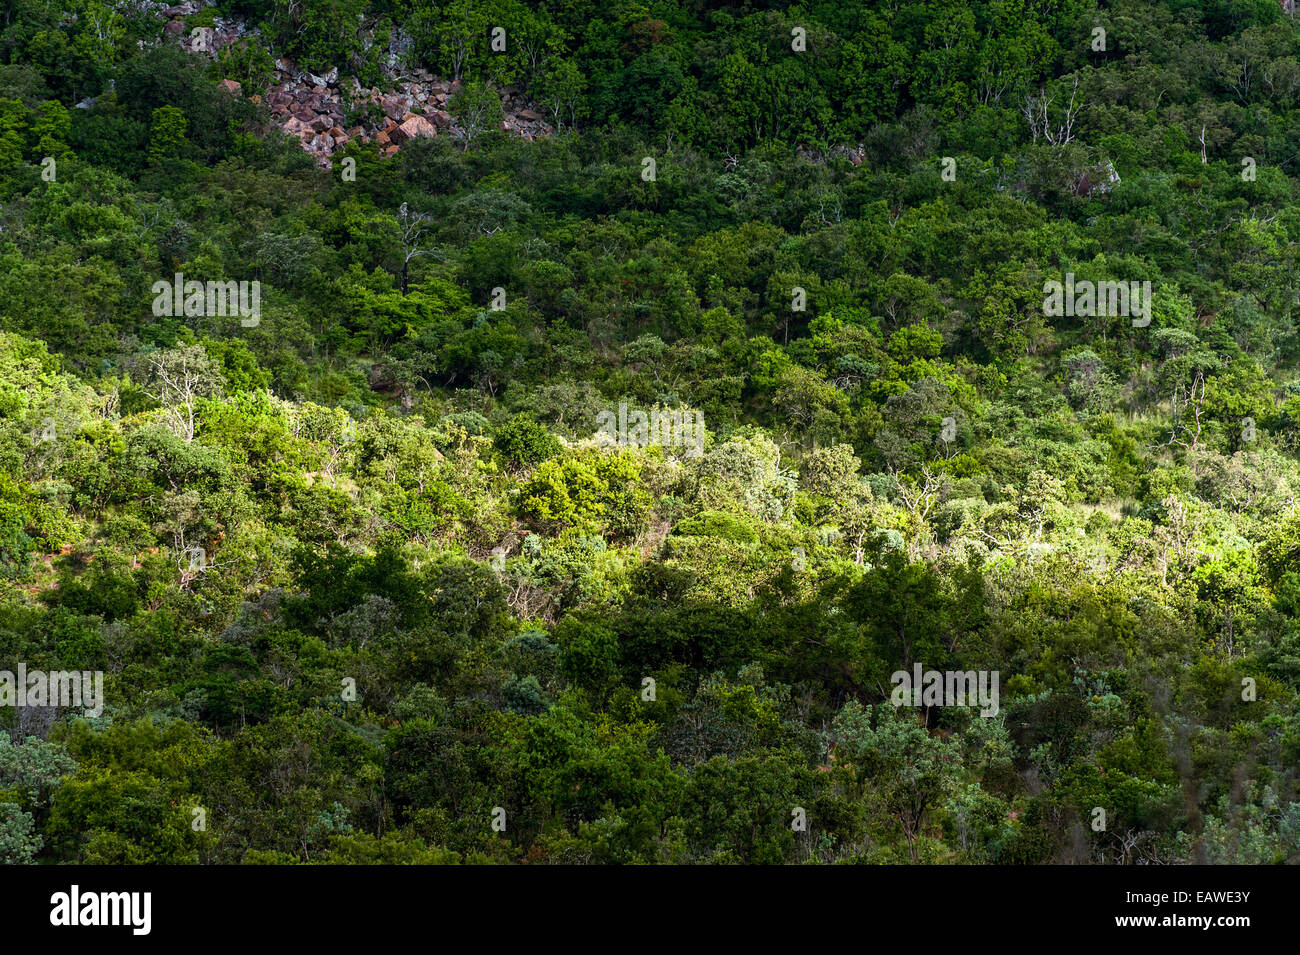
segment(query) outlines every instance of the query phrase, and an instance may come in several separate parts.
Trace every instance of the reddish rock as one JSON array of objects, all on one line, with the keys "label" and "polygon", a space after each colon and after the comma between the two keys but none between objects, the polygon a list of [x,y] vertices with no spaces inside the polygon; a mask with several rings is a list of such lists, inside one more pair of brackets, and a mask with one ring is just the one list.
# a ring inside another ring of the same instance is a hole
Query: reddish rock
[{"label": "reddish rock", "polygon": [[445,128],[451,125],[452,121],[452,116],[448,113],[442,110],[434,110],[429,113],[429,117],[436,126]]},{"label": "reddish rock", "polygon": [[406,140],[423,137],[428,138],[436,137],[437,133],[435,126],[424,117],[416,114],[409,114],[399,128]]},{"label": "reddish rock", "polygon": [[229,79],[224,79],[218,83],[218,87],[228,93],[236,96],[242,92],[242,85],[237,81]]},{"label": "reddish rock", "polygon": [[314,134],[309,124],[303,122],[295,116],[291,116],[287,122],[283,126],[284,131],[292,135],[298,136],[301,138],[309,138]]},{"label": "reddish rock", "polygon": [[398,146],[394,145],[389,145],[383,148],[383,157],[390,157],[398,152]]},{"label": "reddish rock", "polygon": [[382,146],[386,146],[389,142],[389,136],[387,131],[380,131],[375,135],[374,140],[376,143]]},{"label": "reddish rock", "polygon": [[261,105],[262,101],[262,96],[258,94],[255,94],[249,97],[249,101],[255,104]]},{"label": "reddish rock", "polygon": [[529,121],[539,121],[543,119],[542,114],[530,109],[524,109],[518,112],[519,118]]}]

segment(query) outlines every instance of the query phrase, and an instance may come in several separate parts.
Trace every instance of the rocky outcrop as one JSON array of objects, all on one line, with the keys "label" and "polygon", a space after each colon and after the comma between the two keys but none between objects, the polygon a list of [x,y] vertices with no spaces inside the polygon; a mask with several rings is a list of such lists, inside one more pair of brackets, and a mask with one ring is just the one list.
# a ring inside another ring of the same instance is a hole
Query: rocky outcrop
[{"label": "rocky outcrop", "polygon": [[[264,102],[279,127],[298,140],[322,167],[331,167],[333,153],[354,140],[377,143],[383,155],[392,156],[405,144],[417,139],[444,136],[463,138],[464,133],[445,107],[460,87],[459,81],[445,81],[422,69],[406,69],[393,65],[385,67],[385,89],[363,87],[352,77],[341,79],[337,67],[321,75],[299,70],[289,58],[278,58],[274,83],[263,93],[247,97],[256,102]],[[193,54],[215,57],[225,47],[246,40],[261,42],[242,22],[215,18],[211,28],[189,28],[184,21],[207,5],[200,0],[189,0],[176,6],[157,5],[157,11],[165,21],[163,33]],[[502,91],[502,130],[529,140],[554,134],[554,129],[523,95],[508,87]],[[232,95],[245,95],[240,83],[225,79],[220,86]]]},{"label": "rocky outcrop", "polygon": [[[796,149],[796,154],[806,161],[819,164],[841,157],[846,158],[850,164],[856,167],[862,165],[866,158],[866,151],[862,143],[855,145],[838,145],[826,150],[819,150],[800,145]],[[729,157],[726,161],[727,168],[733,168],[735,160]]]}]

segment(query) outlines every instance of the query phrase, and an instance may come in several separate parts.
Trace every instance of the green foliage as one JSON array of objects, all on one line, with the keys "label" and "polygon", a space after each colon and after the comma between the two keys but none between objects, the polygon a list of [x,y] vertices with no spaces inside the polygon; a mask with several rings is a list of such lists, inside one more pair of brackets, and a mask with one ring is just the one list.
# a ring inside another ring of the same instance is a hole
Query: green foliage
[{"label": "green foliage", "polygon": [[[227,0],[186,17],[187,28],[234,17],[251,30],[212,57],[188,54],[142,5],[14,0],[0,17],[0,668],[103,670],[104,714],[0,705],[0,862],[99,864],[804,863],[1279,863],[1300,861],[1300,517],[1300,351],[1292,132],[1300,116],[1300,22],[1273,2],[847,2],[780,5]],[[274,128],[263,100],[280,61],[369,90],[432,70],[456,127],[387,152],[354,136],[328,170]],[[999,715],[949,705],[893,706],[893,675],[914,669],[1000,675]],[[181,281],[259,283],[259,316],[155,314],[153,288]],[[1046,308],[1049,284],[1150,283],[1149,309]],[[598,413],[624,407],[691,425],[609,442]],[[506,101],[542,113],[554,133],[526,138],[502,130]],[[1107,23],[1109,49],[1090,49],[1094,23]]]},{"label": "green foliage", "polygon": [[182,155],[188,144],[186,139],[187,119],[183,111],[173,106],[162,106],[153,111],[149,137],[148,154],[149,161],[156,164]]}]

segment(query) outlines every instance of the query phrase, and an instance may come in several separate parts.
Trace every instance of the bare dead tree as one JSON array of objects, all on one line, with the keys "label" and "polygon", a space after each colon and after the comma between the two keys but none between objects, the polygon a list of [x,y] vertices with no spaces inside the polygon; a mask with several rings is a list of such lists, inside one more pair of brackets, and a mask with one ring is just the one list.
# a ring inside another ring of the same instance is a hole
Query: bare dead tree
[{"label": "bare dead tree", "polygon": [[[1171,397],[1172,424],[1170,436],[1166,446],[1176,445],[1193,450],[1197,448],[1202,428],[1201,419],[1206,391],[1206,383],[1203,370],[1197,369],[1189,388],[1184,392],[1183,384],[1179,383]],[[1189,409],[1192,414],[1194,426],[1188,426],[1183,419]],[[1184,434],[1190,436],[1190,443],[1183,439]]]},{"label": "bare dead tree", "polygon": [[1052,146],[1059,148],[1073,141],[1075,133],[1075,125],[1084,105],[1076,103],[1079,81],[1077,75],[1073,82],[1069,104],[1065,108],[1063,122],[1054,123],[1049,110],[1055,99],[1055,94],[1048,95],[1043,87],[1038,94],[1029,96],[1020,108],[1028,123],[1033,141],[1036,145],[1040,138]]},{"label": "bare dead tree", "polygon": [[403,261],[400,279],[400,291],[403,296],[407,295],[409,282],[409,269],[411,261],[420,255],[431,255],[440,261],[446,257],[435,247],[426,245],[427,236],[433,221],[430,215],[409,210],[408,204],[404,202],[399,209],[397,220],[403,248]]},{"label": "bare dead tree", "polygon": [[922,466],[922,480],[918,481],[906,475],[900,476],[896,475],[899,496],[907,510],[921,519],[925,519],[930,511],[937,502],[945,489],[946,483],[942,475],[937,475],[930,470],[928,466]]},{"label": "bare dead tree", "polygon": [[196,428],[196,410],[199,399],[214,396],[221,391],[219,373],[215,364],[202,346],[192,345],[157,351],[146,356],[147,378],[142,389],[167,409],[168,422],[173,431],[188,443],[194,440]]},{"label": "bare dead tree", "polygon": [[1254,65],[1251,61],[1248,54],[1243,53],[1240,62],[1233,61],[1230,68],[1219,71],[1224,82],[1235,94],[1237,99],[1244,105],[1248,105],[1250,92],[1254,78]]}]

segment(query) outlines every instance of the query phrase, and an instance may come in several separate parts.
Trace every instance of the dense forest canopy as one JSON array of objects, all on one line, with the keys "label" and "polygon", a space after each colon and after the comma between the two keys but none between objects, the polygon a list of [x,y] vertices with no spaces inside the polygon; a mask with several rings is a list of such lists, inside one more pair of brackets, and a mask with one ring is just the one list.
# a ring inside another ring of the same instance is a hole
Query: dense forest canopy
[{"label": "dense forest canopy", "polygon": [[[804,4],[563,0],[224,0],[173,7],[134,0],[7,0],[0,12],[0,670],[103,672],[103,708],[0,705],[0,862],[163,863],[556,862],[1294,862],[1300,859],[1300,205],[1300,19],[1277,0],[829,0]],[[895,698],[893,674],[917,669],[997,675],[997,712]],[[418,82],[438,106],[386,113],[377,97]],[[287,88],[340,118],[327,132],[280,104]]]}]

